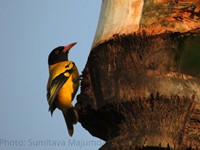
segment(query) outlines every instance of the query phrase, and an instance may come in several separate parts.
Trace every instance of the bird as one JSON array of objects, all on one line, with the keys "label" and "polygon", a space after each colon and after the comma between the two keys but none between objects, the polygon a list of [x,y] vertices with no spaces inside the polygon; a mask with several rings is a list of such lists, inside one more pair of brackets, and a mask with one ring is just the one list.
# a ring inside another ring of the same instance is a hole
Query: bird
[{"label": "bird", "polygon": [[68,56],[69,50],[78,43],[74,42],[66,46],[60,46],[52,50],[48,57],[49,73],[49,77],[47,85],[47,99],[49,106],[49,110],[51,113],[51,117],[56,108],[57,108],[62,111],[68,131],[69,135],[72,136],[74,132],[74,130],[73,125],[77,123],[78,119],[78,113],[72,104],[72,100],[73,100],[78,90],[79,86],[79,73],[77,68],[74,62],[69,60],[68,61]]}]

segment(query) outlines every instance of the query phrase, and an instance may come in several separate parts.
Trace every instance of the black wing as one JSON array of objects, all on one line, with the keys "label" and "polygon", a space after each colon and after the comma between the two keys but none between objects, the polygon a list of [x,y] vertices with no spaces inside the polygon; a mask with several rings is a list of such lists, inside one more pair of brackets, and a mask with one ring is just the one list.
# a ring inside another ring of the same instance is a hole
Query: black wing
[{"label": "black wing", "polygon": [[57,95],[57,94],[61,87],[62,87],[69,77],[67,77],[63,74],[65,73],[62,73],[59,75],[54,79],[53,80],[51,83],[50,87],[48,88],[47,97],[49,104],[50,108],[51,107]]},{"label": "black wing", "polygon": [[71,75],[73,71],[73,64],[72,67],[68,68],[68,64],[66,67],[67,70],[59,75],[53,79],[50,85],[47,90],[47,97],[49,105],[49,110],[54,109],[56,108],[53,105],[59,90],[61,89],[61,88]]}]

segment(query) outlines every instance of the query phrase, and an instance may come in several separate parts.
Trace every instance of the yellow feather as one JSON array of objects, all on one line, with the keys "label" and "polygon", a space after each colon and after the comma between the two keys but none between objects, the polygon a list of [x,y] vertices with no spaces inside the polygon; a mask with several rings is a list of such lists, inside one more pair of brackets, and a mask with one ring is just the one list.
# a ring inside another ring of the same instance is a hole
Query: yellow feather
[{"label": "yellow feather", "polygon": [[[72,74],[67,73],[63,74],[68,77],[70,77],[68,79],[59,91],[57,95],[57,99],[56,104],[59,109],[63,111],[65,111],[69,108],[73,107],[71,103],[77,91],[79,86],[79,82],[77,81],[76,83],[72,82],[75,81],[79,76],[79,74],[77,68],[73,63],[72,61],[62,61],[64,62],[60,62],[53,65],[49,66],[50,75],[48,83],[47,88],[51,85],[52,80],[62,73],[69,69],[73,68]],[[54,91],[52,88],[52,93],[50,93],[51,95]]]},{"label": "yellow feather", "polygon": [[[50,96],[48,103],[49,101],[50,108],[53,104],[54,106],[52,107],[55,107],[61,110],[63,113],[68,130],[69,135],[72,136],[73,134],[73,124],[76,124],[78,120],[78,112],[73,108],[72,101],[79,87],[79,82],[78,77],[79,79],[79,74],[77,68],[73,62],[71,61],[63,61],[50,66],[49,67],[49,72],[50,74],[47,86],[47,90],[50,92],[48,96],[49,98]],[[57,94],[55,100],[54,97],[52,97],[56,92],[57,87],[55,86],[51,87],[52,85],[52,81],[58,76],[64,74],[68,78],[67,80],[62,86],[59,90]],[[69,116],[70,115],[73,117],[68,118]],[[69,110],[73,110],[73,114],[72,111]],[[73,119],[71,118],[74,117]],[[52,101],[53,99],[53,103]]]}]

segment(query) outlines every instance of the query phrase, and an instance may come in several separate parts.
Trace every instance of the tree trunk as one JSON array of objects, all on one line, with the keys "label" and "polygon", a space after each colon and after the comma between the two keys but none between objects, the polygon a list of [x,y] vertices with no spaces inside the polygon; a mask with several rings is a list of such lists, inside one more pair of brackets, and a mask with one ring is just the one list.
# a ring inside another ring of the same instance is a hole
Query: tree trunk
[{"label": "tree trunk", "polygon": [[81,85],[81,94],[78,95],[76,107],[80,115],[79,123],[93,135],[106,141],[105,145],[100,148],[102,150],[123,149],[173,149],[182,150],[190,148],[195,149],[200,149],[200,49],[200,10],[200,4],[199,0],[103,0],[99,22],[97,30],[89,57],[83,73],[83,79]]}]

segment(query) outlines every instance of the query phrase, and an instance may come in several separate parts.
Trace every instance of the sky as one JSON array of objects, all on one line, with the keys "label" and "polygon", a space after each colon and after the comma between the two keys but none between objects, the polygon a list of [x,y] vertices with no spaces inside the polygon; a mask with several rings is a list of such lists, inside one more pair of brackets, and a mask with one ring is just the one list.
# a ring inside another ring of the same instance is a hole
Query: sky
[{"label": "sky", "polygon": [[40,150],[44,149],[49,150],[53,149],[60,150],[68,149],[73,150],[81,149],[86,150],[95,150],[102,146],[105,142],[92,136],[78,123],[75,127],[75,131],[73,137],[69,137],[62,114],[59,110],[55,111],[52,118],[48,110],[48,106],[46,98],[46,85],[48,78],[48,71],[47,58],[51,50],[60,45],[66,45],[73,42],[79,42],[70,52],[69,59],[75,62],[80,72],[82,71],[86,63],[91,47],[96,30],[101,6],[101,0],[41,0],[0,0],[0,44],[1,48],[0,61],[0,112],[0,150],[21,150],[25,149],[31,150],[35,149]]}]

